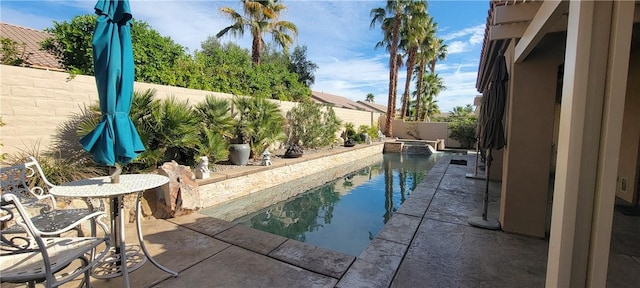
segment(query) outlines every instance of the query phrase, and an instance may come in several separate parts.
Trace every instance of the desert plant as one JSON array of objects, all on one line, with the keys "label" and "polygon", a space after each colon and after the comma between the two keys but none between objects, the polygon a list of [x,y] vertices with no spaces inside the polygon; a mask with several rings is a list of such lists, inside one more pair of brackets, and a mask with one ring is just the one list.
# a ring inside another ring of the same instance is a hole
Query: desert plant
[{"label": "desert plant", "polygon": [[346,141],[350,139],[354,139],[355,135],[357,134],[355,129],[355,125],[353,123],[349,122],[348,122],[344,124],[345,129],[342,134],[341,137]]},{"label": "desert plant", "polygon": [[235,111],[234,113],[236,121],[235,129],[235,142],[248,143],[251,148],[251,153],[254,158],[261,154],[261,152],[269,146],[279,141],[283,141],[285,137],[283,132],[284,118],[281,113],[278,104],[274,103],[263,97],[247,97],[235,96],[233,102]]},{"label": "desert plant", "polygon": [[195,105],[194,112],[199,117],[200,125],[200,142],[198,145],[199,156],[207,156],[212,164],[220,160],[226,159],[228,155],[228,142],[233,135],[232,131],[234,127],[234,120],[230,112],[230,106],[228,101],[214,98],[211,94],[204,99],[206,100]]},{"label": "desert plant", "polygon": [[377,138],[378,136],[378,131],[377,124],[373,126],[363,125],[359,126],[358,129],[359,134],[366,135],[368,135],[372,140]]},{"label": "desert plant", "polygon": [[[122,167],[126,171],[131,171],[155,169],[160,163],[173,160],[184,165],[194,166],[199,155],[200,143],[200,130],[199,119],[193,111],[187,100],[179,101],[174,95],[162,101],[155,99],[155,90],[150,89],[143,92],[134,92],[130,115],[146,150],[129,164]],[[95,128],[101,116],[98,106],[94,105],[89,108],[96,114],[82,121],[78,126],[78,132],[80,136],[85,135]]]},{"label": "desert plant", "polygon": [[287,132],[288,136],[287,145],[300,145],[307,148],[316,148],[328,146],[334,142],[336,133],[340,127],[340,120],[336,117],[335,113],[331,107],[324,107],[316,102],[305,102],[299,103],[287,113]]},{"label": "desert plant", "polygon": [[196,150],[199,142],[199,137],[200,127],[198,124],[198,120],[187,100],[181,101],[174,96],[172,96],[163,100],[157,109],[151,111],[153,135],[151,140],[147,147],[151,150],[158,149],[163,152],[163,162],[174,160],[179,163],[185,165],[194,166],[197,152]]},{"label": "desert plant", "polygon": [[476,138],[477,118],[473,112],[473,108],[470,104],[464,107],[458,106],[453,109],[451,114],[444,120],[449,123],[450,137],[455,140],[459,141],[464,148],[471,148]]}]

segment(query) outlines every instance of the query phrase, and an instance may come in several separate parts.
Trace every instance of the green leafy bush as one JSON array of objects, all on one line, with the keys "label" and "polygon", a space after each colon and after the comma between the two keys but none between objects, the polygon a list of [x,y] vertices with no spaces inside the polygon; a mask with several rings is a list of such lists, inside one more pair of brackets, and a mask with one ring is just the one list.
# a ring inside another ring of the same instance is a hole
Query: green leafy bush
[{"label": "green leafy bush", "polygon": [[315,148],[324,147],[334,143],[338,129],[340,128],[340,121],[335,114],[334,110],[330,107],[324,107],[320,104],[309,101],[299,103],[287,113],[287,133],[288,135],[287,144],[292,145],[296,144],[306,148]]},{"label": "green leafy bush", "polygon": [[266,148],[275,143],[285,139],[284,130],[284,118],[280,112],[279,105],[263,97],[247,97],[235,96],[233,101],[235,112],[237,134],[235,139],[243,139],[243,142],[250,144],[252,157],[256,158]]},{"label": "green leafy bush", "polygon": [[454,108],[450,116],[446,117],[444,120],[449,123],[450,135],[451,138],[459,141],[464,148],[472,148],[472,146],[475,142],[476,136],[477,118],[473,112],[473,108],[470,104],[464,107],[459,106]]},{"label": "green leafy bush", "polygon": [[26,53],[26,43],[23,42],[19,44],[19,43],[11,39],[3,37],[0,37],[0,44],[1,50],[0,57],[0,63],[7,65],[18,66],[29,63],[27,62],[32,53]]}]

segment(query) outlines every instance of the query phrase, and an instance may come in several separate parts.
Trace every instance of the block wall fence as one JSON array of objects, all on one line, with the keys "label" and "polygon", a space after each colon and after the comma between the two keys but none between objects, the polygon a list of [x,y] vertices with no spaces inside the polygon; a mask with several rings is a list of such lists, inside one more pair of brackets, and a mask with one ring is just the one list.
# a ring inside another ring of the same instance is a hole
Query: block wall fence
[{"label": "block wall fence", "polygon": [[[79,75],[70,80],[68,73],[13,66],[0,65],[0,116],[6,125],[0,128],[0,141],[4,146],[0,148],[0,152],[10,154],[35,147],[42,151],[47,150],[58,130],[65,123],[82,112],[84,108],[99,102],[94,77]],[[413,139],[406,131],[413,130],[421,139],[428,140],[445,139],[445,145],[451,147],[459,147],[459,142],[449,138],[448,123],[413,123],[394,120],[394,137]],[[148,89],[156,89],[156,99],[163,99],[173,95],[181,99],[186,99],[192,104],[202,102],[208,94],[223,99],[230,99],[234,96],[230,94],[145,83],[135,82],[134,87],[135,91],[144,91]],[[343,121],[353,123],[356,128],[362,125],[384,124],[385,114],[333,107],[337,117]],[[272,100],[278,103],[284,115],[295,106],[295,102]]]}]

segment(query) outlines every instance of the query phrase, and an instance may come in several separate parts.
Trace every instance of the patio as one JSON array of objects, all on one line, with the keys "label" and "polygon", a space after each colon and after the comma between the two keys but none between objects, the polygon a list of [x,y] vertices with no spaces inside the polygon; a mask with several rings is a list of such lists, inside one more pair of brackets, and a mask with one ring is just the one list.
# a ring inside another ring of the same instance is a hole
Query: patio
[{"label": "patio", "polygon": [[[147,246],[158,261],[169,268],[177,271],[181,274],[176,279],[157,269],[150,262],[131,274],[131,287],[544,287],[545,281],[548,240],[471,227],[467,223],[467,217],[481,215],[484,181],[465,178],[474,165],[475,156],[451,156],[468,161],[468,166],[450,164],[451,157],[443,157],[362,254],[357,258],[205,216],[196,214],[165,220],[142,221]],[[625,216],[615,212],[608,280],[608,287],[631,287],[640,282],[640,217]],[[498,217],[500,184],[491,182],[489,217]],[[108,280],[93,280],[94,287],[122,287],[122,278]],[[131,223],[126,236],[135,237],[135,227]]]}]

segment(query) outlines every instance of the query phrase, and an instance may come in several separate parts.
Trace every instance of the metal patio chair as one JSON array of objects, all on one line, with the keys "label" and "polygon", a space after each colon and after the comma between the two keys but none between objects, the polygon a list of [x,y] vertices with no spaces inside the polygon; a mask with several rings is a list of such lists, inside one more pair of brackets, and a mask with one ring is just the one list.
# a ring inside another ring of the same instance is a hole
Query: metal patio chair
[{"label": "metal patio chair", "polygon": [[[99,207],[94,207],[92,200],[84,199],[88,208],[72,209],[58,209],[56,200],[53,195],[48,194],[48,190],[55,186],[48,181],[42,169],[34,157],[29,157],[27,162],[11,166],[0,168],[0,188],[3,193],[7,192],[15,194],[19,199],[23,206],[34,215],[31,220],[36,228],[47,236],[53,236],[63,228],[68,228],[71,223],[74,223],[86,217],[92,218],[96,210],[105,210],[104,202],[100,200]],[[9,227],[2,227],[4,234],[25,232],[23,228],[10,222],[3,224]],[[95,236],[95,224],[92,220],[90,228],[91,230],[91,237]],[[78,236],[85,236],[80,226],[71,228],[78,231]]]},{"label": "metal patio chair", "polygon": [[[12,220],[23,229],[24,233],[20,233],[0,231],[0,282],[19,283],[28,283],[28,287],[35,287],[35,283],[45,282],[45,287],[57,287],[74,279],[83,274],[84,276],[79,286],[90,287],[90,276],[91,268],[107,254],[110,248],[108,228],[100,219],[106,214],[102,211],[98,211],[56,231],[43,232],[30,220],[34,218],[20,201],[20,197],[13,193],[2,191],[0,211],[0,221],[4,223]],[[43,237],[47,235],[59,235],[71,230],[82,222],[92,219],[104,232],[103,237]],[[103,250],[96,255],[96,249],[99,245]]]},{"label": "metal patio chair", "polygon": [[[0,239],[0,281],[5,282],[29,282],[33,284],[40,281],[46,281],[48,287],[55,287],[78,276],[80,272],[69,274],[74,277],[63,276],[63,280],[58,280],[54,275],[76,260],[80,261],[83,267],[79,271],[88,272],[95,260],[101,258],[105,252],[94,258],[93,253],[96,246],[104,241],[109,248],[111,246],[107,240],[110,235],[107,226],[98,219],[105,215],[104,211],[95,209],[91,201],[87,200],[87,208],[77,209],[59,209],[55,198],[47,192],[53,186],[46,178],[35,158],[29,157],[27,162],[7,167],[0,168],[0,185],[2,196],[2,214],[0,214]],[[91,229],[91,237],[85,237],[79,224],[89,222]],[[71,230],[77,230],[79,238],[57,237]],[[96,225],[100,226],[104,233],[102,238],[97,237]],[[101,201],[100,209],[104,210],[104,205]],[[88,252],[88,258],[84,255]]]}]

